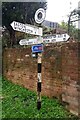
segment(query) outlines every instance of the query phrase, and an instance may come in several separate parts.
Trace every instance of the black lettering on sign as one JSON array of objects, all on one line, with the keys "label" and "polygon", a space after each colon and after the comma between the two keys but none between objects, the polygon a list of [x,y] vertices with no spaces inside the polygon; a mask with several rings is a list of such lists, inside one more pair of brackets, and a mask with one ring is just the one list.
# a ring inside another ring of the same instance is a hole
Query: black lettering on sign
[{"label": "black lettering on sign", "polygon": [[63,40],[66,40],[66,38],[63,38]]},{"label": "black lettering on sign", "polygon": [[22,23],[19,23],[19,30],[22,31],[23,25]]},{"label": "black lettering on sign", "polygon": [[58,35],[58,38],[61,38],[62,36],[63,35]]},{"label": "black lettering on sign", "polygon": [[26,32],[26,27],[27,26],[23,25],[23,32]]},{"label": "black lettering on sign", "polygon": [[28,42],[28,44],[33,44],[33,42]]},{"label": "black lettering on sign", "polygon": [[48,42],[50,42],[50,40],[45,40]]},{"label": "black lettering on sign", "polygon": [[56,38],[56,35],[51,36],[54,38]]},{"label": "black lettering on sign", "polygon": [[26,29],[26,32],[29,33],[33,33],[33,31],[29,29]]},{"label": "black lettering on sign", "polygon": [[50,40],[53,42],[54,42],[57,40],[55,39]]},{"label": "black lettering on sign", "polygon": [[64,34],[64,37],[66,37],[66,34]]},{"label": "black lettering on sign", "polygon": [[18,22],[14,22],[14,29],[18,29],[19,25]]}]

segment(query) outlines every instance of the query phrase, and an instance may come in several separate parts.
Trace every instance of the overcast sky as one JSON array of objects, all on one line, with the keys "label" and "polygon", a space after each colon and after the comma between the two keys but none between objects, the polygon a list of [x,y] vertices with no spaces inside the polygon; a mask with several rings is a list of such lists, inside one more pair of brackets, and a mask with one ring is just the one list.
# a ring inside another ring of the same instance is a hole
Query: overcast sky
[{"label": "overcast sky", "polygon": [[46,20],[52,21],[55,22],[59,22],[59,23],[63,20],[66,22],[68,18],[67,16],[70,12],[71,11],[76,8],[78,8],[78,3],[80,0],[47,0],[48,4],[47,8],[48,6],[46,14]]}]

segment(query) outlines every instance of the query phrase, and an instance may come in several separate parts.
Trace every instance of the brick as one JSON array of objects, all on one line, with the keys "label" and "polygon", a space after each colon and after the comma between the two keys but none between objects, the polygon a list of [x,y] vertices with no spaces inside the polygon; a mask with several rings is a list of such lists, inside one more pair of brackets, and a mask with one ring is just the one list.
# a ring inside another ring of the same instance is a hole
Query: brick
[{"label": "brick", "polygon": [[[70,104],[68,105],[67,103],[66,107],[68,109],[73,113],[77,115],[78,115],[78,103],[80,104],[78,99],[80,99],[80,94],[79,96],[80,90],[79,91],[80,71],[80,52],[79,47],[80,49],[80,43],[76,42],[71,42],[69,41],[68,43],[66,42],[61,45],[60,43],[47,46],[44,46],[44,50],[42,60],[42,94],[50,97],[54,97],[52,96],[59,98],[61,94],[62,96],[62,101],[67,102]],[[31,58],[31,48],[14,48],[16,49],[10,48],[6,48],[8,49],[4,49],[3,56],[3,73],[8,79],[17,84],[23,85],[25,87],[31,90],[36,91],[37,89],[37,59],[33,58]],[[80,112],[79,113],[80,115]]]}]

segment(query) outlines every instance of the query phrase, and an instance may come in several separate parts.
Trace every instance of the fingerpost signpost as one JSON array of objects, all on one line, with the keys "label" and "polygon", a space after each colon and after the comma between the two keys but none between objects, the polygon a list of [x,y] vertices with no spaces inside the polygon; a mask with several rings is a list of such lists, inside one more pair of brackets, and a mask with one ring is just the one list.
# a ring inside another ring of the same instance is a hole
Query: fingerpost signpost
[{"label": "fingerpost signpost", "polygon": [[[60,34],[56,35],[58,34],[51,36],[46,37],[48,38],[43,38],[42,35],[43,35],[43,31],[41,27],[33,26],[34,25],[25,24],[14,21],[10,24],[14,30],[18,31],[23,32],[34,35],[37,35],[38,37],[30,39],[23,39],[19,41],[19,44],[22,45],[33,45],[32,47],[32,51],[33,55],[35,53],[37,56],[37,63],[38,63],[37,67],[38,65],[37,70],[38,68],[37,73],[38,71],[37,78],[38,76],[37,85],[37,109],[40,110],[41,106],[41,85],[42,81],[41,74],[42,63],[41,58],[42,60],[43,45],[45,43],[51,43],[63,41],[67,41],[69,37],[67,34],[62,34],[58,35]],[[39,8],[35,13],[35,22],[41,26],[41,24],[45,19],[46,13],[44,9],[43,8]]]},{"label": "fingerpost signpost", "polygon": [[[38,52],[38,59],[37,57],[38,65],[38,75],[37,88],[37,109],[39,110],[41,107],[41,81],[42,83],[41,75],[42,61],[41,60],[42,58],[43,46],[41,47],[42,51],[40,52]],[[46,11],[42,8],[40,8],[36,11],[35,16],[35,22],[38,24],[41,24],[45,19],[45,15],[46,17],[45,12]],[[40,35],[39,38],[41,37]],[[40,26],[41,25],[39,25],[39,26]]]},{"label": "fingerpost signpost", "polygon": [[[29,40],[29,41],[26,40],[24,39],[19,42],[20,45],[31,45],[37,43],[39,44],[35,46],[32,46],[32,53],[37,53],[37,61],[38,61],[38,81],[37,81],[37,108],[39,110],[41,108],[41,58],[42,58],[42,52],[43,52],[43,45],[39,43],[42,43],[41,35],[42,36],[42,28],[41,27],[32,26],[33,25],[23,24],[23,23],[19,23],[19,22],[14,21],[11,23],[12,28],[17,31],[24,32],[29,34],[38,35],[38,40],[37,41],[36,40],[33,40],[33,41],[32,40]],[[40,8],[35,12],[35,22],[38,24],[39,24],[39,26],[40,26],[40,25],[44,20],[45,19],[45,15],[47,15],[45,14],[45,10],[43,8]],[[36,41],[36,42],[33,42],[33,41]],[[39,40],[39,42],[37,42]],[[41,39],[41,40],[40,40]]]}]

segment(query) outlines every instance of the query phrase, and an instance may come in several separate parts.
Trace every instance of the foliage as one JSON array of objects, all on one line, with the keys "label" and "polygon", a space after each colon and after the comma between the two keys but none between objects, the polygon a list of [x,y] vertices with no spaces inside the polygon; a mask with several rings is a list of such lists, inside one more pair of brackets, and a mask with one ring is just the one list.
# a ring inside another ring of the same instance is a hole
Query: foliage
[{"label": "foliage", "polygon": [[5,26],[9,32],[10,36],[11,44],[12,47],[15,43],[16,44],[15,32],[12,28],[10,24],[14,21],[16,21],[26,24],[24,23],[30,24],[34,24],[35,22],[34,17],[36,10],[40,8],[41,7],[45,9],[46,9],[47,4],[46,1],[47,0],[43,0],[46,2],[38,2],[40,0],[37,0],[37,2],[4,2],[2,4],[2,26]]},{"label": "foliage", "polygon": [[41,119],[46,118],[69,118],[73,117],[71,118],[75,117],[67,111],[66,111],[62,105],[60,105],[59,101],[56,99],[49,99],[49,98],[44,96],[43,98],[42,96],[42,108],[39,110],[37,110],[36,105],[36,101],[37,95],[36,97],[36,92],[33,92],[20,86],[14,84],[4,79],[3,79],[2,83],[3,83],[2,89],[4,90],[2,92],[3,98],[2,106],[3,104],[2,114],[3,118],[43,118]]},{"label": "foliage", "polygon": [[[80,39],[79,36],[79,32],[80,30],[76,28],[74,28],[76,27],[71,24],[70,26],[70,30],[68,31],[70,31],[69,35],[75,39]],[[66,30],[67,32],[68,30],[68,24],[64,22],[63,21],[60,25],[61,28]]]},{"label": "foliage", "polygon": [[41,7],[45,9],[46,9],[46,2],[3,2],[2,5],[2,16],[3,22],[2,20],[2,25],[7,27],[8,28],[9,27],[11,22],[14,21],[22,22],[23,23],[34,24],[34,15],[36,10]]},{"label": "foliage", "polygon": [[62,23],[61,21],[60,27],[63,29],[67,30],[68,28],[68,24],[63,21]]}]

